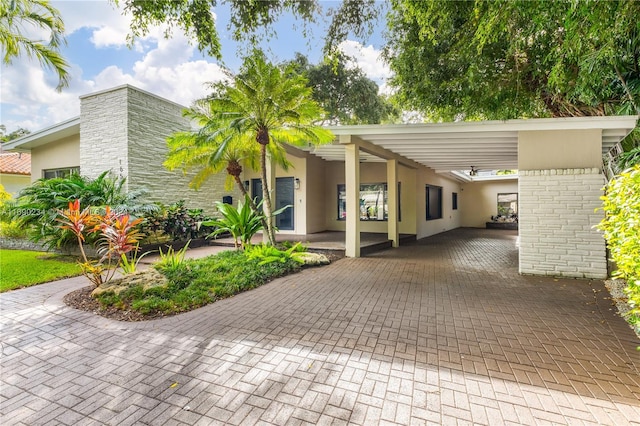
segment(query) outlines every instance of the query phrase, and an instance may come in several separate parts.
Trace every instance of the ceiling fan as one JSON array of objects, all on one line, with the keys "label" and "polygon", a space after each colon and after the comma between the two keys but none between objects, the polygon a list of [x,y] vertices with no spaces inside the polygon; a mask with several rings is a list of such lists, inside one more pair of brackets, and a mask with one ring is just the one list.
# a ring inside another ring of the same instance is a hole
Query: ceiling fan
[{"label": "ceiling fan", "polygon": [[471,169],[469,173],[470,176],[476,176],[478,172],[478,170],[473,166],[471,166]]}]

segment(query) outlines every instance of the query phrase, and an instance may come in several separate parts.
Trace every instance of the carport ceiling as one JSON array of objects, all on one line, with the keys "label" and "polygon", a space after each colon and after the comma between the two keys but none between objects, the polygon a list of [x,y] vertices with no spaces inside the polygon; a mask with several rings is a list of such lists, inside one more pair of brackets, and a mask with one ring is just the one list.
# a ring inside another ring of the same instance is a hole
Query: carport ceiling
[{"label": "carport ceiling", "polygon": [[[589,117],[472,122],[424,124],[336,126],[330,128],[337,136],[350,135],[426,166],[438,172],[447,172],[455,170],[468,170],[472,166],[478,170],[518,169],[518,132],[523,131],[593,129],[603,129],[603,154],[627,135],[635,127],[638,116],[616,116],[614,117]],[[309,147],[308,151],[328,161],[344,161],[344,148],[338,141],[333,144],[316,147]],[[360,162],[369,162],[384,161],[384,159],[361,151]]]}]

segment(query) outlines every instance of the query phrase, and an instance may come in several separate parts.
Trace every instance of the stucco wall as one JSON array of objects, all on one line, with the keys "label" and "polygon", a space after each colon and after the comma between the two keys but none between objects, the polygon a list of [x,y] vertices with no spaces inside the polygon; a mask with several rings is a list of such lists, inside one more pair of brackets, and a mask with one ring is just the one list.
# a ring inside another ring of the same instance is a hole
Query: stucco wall
[{"label": "stucco wall", "polygon": [[602,130],[598,129],[590,129],[586,130],[540,131],[519,131],[518,148],[518,170],[543,170],[581,168],[585,167],[594,168],[600,168],[602,164],[601,142]]},{"label": "stucco wall", "polygon": [[307,158],[306,164],[307,168],[305,181],[303,185],[305,189],[307,218],[307,233],[311,233],[320,232],[326,230],[325,206],[327,202],[324,189],[326,178],[326,174],[327,162],[312,155]]},{"label": "stucco wall", "polygon": [[599,197],[603,194],[604,178],[598,169],[573,169],[520,171],[519,192],[526,195],[519,199],[520,272],[527,274],[595,278],[606,278],[607,270],[604,237],[592,228],[601,221],[604,215]]},{"label": "stucco wall", "polygon": [[[417,204],[417,239],[422,238],[457,228],[461,226],[461,193],[459,183],[449,179],[432,171],[431,169],[423,168],[417,170],[415,199]],[[442,187],[442,219],[426,220],[426,184]],[[452,192],[458,193],[458,210],[452,210]]]},{"label": "stucco wall", "polygon": [[75,135],[35,148],[31,149],[31,180],[32,182],[43,177],[43,170],[48,169],[52,169],[68,167],[76,167],[81,166],[79,149],[80,143],[80,139],[79,135]]},{"label": "stucco wall", "polygon": [[466,227],[471,227],[484,228],[492,216],[497,215],[497,195],[500,193],[518,193],[518,180],[515,178],[510,180],[500,181],[479,181],[461,184],[461,192],[458,193],[458,203],[461,216],[461,226]]},{"label": "stucco wall", "polygon": [[15,198],[20,191],[31,184],[31,176],[27,175],[0,174],[0,182],[3,186],[5,191],[12,195]]},{"label": "stucco wall", "polygon": [[[338,196],[337,189],[339,184],[345,184],[345,162],[326,162],[326,167],[324,195],[326,201],[324,210],[327,230],[344,231],[346,227],[346,221],[337,219],[338,211]],[[399,232],[405,234],[416,234],[416,221],[415,208],[416,202],[414,197],[416,176],[415,170],[399,165],[398,172],[398,180],[401,184],[401,219],[399,223]],[[386,162],[381,162],[360,163],[360,184],[369,184],[383,183],[387,181]],[[388,233],[388,226],[386,221],[360,221],[360,232]]]}]

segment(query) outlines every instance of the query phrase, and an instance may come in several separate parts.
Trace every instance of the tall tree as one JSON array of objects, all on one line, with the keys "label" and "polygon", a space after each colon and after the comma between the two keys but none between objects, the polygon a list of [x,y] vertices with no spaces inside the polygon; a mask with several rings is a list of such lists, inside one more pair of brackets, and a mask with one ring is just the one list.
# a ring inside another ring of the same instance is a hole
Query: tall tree
[{"label": "tall tree", "polygon": [[322,106],[326,113],[323,124],[377,124],[390,119],[397,115],[397,111],[388,99],[378,93],[378,84],[366,77],[360,68],[348,66],[348,57],[341,53],[335,54],[332,61],[324,61],[316,65],[310,64],[306,56],[296,52],[296,57],[291,63],[299,72],[305,74],[313,91],[312,97]]},{"label": "tall tree", "polygon": [[[229,27],[235,40],[249,41],[253,46],[265,36],[276,34],[272,26],[284,13],[290,13],[303,24],[316,23],[319,17],[330,16],[331,21],[327,30],[326,51],[332,50],[352,32],[359,37],[364,37],[371,32],[381,9],[381,4],[375,0],[342,0],[327,8],[321,0],[264,0],[258,1],[236,0],[223,0],[231,9]],[[221,53],[220,36],[216,28],[215,10],[220,0],[110,0],[132,16],[130,40],[146,35],[152,26],[163,24],[167,29],[165,35],[169,37],[175,28],[179,28],[197,41],[198,49],[222,60]]]},{"label": "tall tree", "polygon": [[[31,58],[37,59],[43,66],[52,70],[57,74],[59,79],[58,90],[68,85],[69,77],[69,65],[59,52],[60,47],[65,44],[64,33],[64,25],[59,11],[50,5],[49,0],[0,0],[0,45],[2,49],[2,59],[5,64],[11,64],[12,60],[24,54]],[[30,39],[23,31],[35,30],[46,32],[50,38],[46,41]]]},{"label": "tall tree", "polygon": [[311,97],[311,90],[307,85],[307,79],[294,72],[291,67],[282,68],[266,61],[263,53],[255,50],[252,55],[245,58],[239,74],[228,74],[228,80],[212,84],[213,93],[206,99],[206,111],[207,134],[215,150],[214,157],[222,158],[223,153],[231,146],[245,146],[246,141],[252,141],[258,150],[263,194],[263,209],[268,222],[266,230],[270,243],[275,245],[275,233],[272,219],[271,190],[267,176],[267,153],[275,160],[285,157],[284,150],[285,145],[306,146],[310,143],[315,144],[329,143],[334,137],[331,132],[313,124],[324,115],[322,109]]},{"label": "tall tree", "polygon": [[7,133],[6,126],[4,125],[0,125],[0,142],[7,142],[21,137],[30,134],[30,130],[22,128],[19,128],[11,132]]},{"label": "tall tree", "polygon": [[467,117],[508,118],[539,116],[571,116],[638,113],[640,108],[640,2],[631,0],[551,2],[545,1],[477,0],[473,2],[455,2],[428,0],[418,2],[394,0],[388,22],[389,37],[386,55],[395,74],[392,82],[399,90],[399,97],[403,103],[438,118],[451,119],[461,115]]}]

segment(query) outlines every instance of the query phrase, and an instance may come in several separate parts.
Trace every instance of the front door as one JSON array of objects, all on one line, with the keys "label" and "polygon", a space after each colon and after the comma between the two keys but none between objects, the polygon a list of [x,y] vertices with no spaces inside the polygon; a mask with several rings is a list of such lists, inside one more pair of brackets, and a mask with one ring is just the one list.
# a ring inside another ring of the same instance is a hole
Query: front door
[{"label": "front door", "polygon": [[[294,230],[294,177],[285,177],[283,178],[276,178],[276,193],[275,206],[273,206],[274,211],[288,205],[292,206],[284,211],[275,218],[275,225],[280,230]],[[251,193],[258,203],[262,200],[262,184],[260,179],[252,179],[251,186]]]}]

